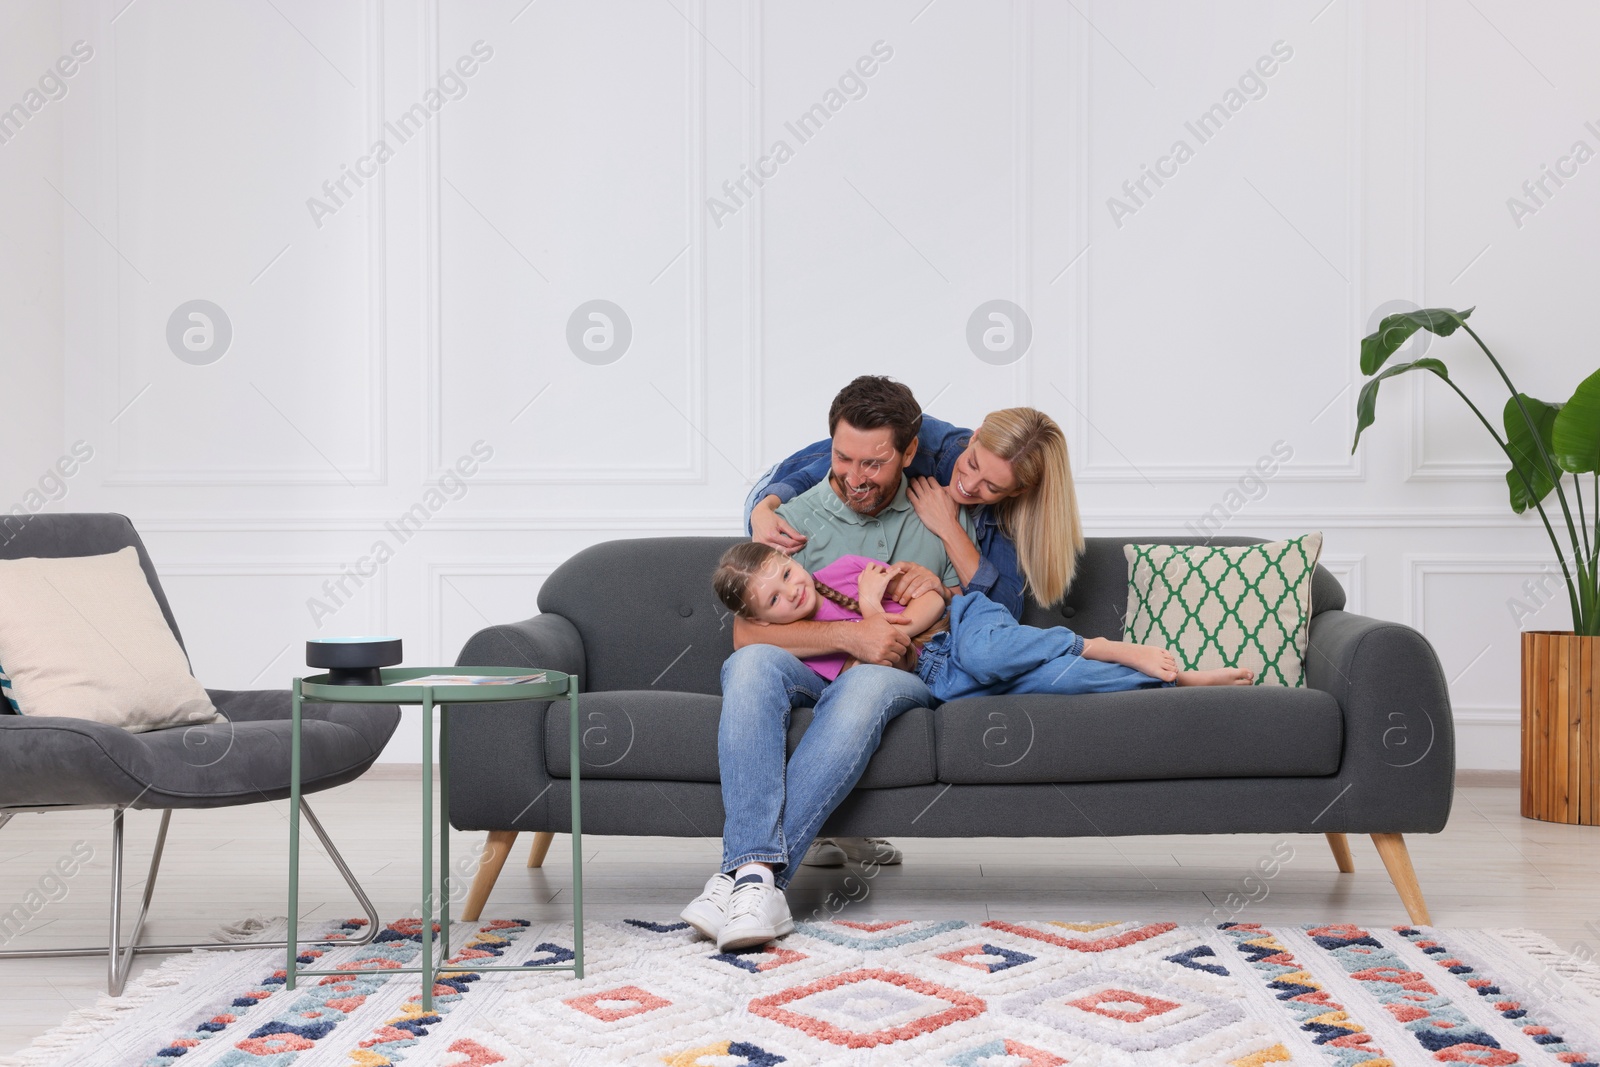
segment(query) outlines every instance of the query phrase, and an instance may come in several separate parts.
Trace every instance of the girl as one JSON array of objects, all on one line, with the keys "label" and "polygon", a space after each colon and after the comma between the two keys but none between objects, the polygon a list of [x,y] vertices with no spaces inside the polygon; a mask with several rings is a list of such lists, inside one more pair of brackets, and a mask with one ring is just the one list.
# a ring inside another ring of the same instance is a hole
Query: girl
[{"label": "girl", "polygon": [[[857,556],[844,556],[811,575],[777,549],[753,542],[736,545],[724,554],[712,579],[715,590],[727,608],[759,625],[779,625],[806,619],[821,621],[857,620],[880,613],[915,633],[921,651],[913,668],[939,702],[980,695],[1036,693],[1074,694],[1184,685],[1250,685],[1254,674],[1242,667],[1179,672],[1174,657],[1165,649],[1102,638],[1085,639],[1064,627],[1039,628],[1023,625],[979,591],[966,592],[952,599],[946,621],[944,599],[936,592],[923,593],[904,606],[883,598],[888,585],[905,568]],[[852,663],[844,656],[811,657],[802,661],[830,682]]]}]

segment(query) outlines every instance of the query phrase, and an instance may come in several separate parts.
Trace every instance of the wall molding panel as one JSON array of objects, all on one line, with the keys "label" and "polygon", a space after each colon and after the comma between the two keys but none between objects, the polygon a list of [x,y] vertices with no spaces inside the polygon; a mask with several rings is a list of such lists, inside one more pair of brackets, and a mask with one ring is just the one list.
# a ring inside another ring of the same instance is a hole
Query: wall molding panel
[{"label": "wall molding panel", "polygon": [[523,615],[518,618],[489,618],[457,587],[448,580],[459,577],[489,577],[546,578],[559,566],[561,560],[535,563],[467,562],[430,562],[426,568],[426,586],[428,597],[423,611],[429,622],[428,647],[433,650],[438,663],[452,663],[459,650],[447,648],[442,640],[445,627],[443,615],[444,606],[451,591],[466,601],[480,621],[481,626],[520,621],[539,613],[535,603],[527,604]]},{"label": "wall molding panel", "polygon": [[[642,449],[643,462],[602,466],[512,465],[499,461],[474,477],[480,483],[533,486],[568,484],[703,484],[707,477],[707,360],[706,209],[705,159],[708,140],[706,106],[706,39],[702,29],[706,0],[689,0],[688,24],[683,31],[685,77],[681,89],[687,118],[687,171],[684,177],[685,224],[691,240],[687,254],[685,379],[688,385],[689,410],[676,412],[689,424],[688,451],[683,463],[672,465],[655,464],[655,449]],[[450,468],[444,436],[445,350],[443,305],[444,267],[442,256],[444,168],[440,127],[429,127],[423,226],[426,233],[425,274],[425,325],[424,438],[428,442],[424,481],[437,479]],[[435,70],[442,67],[438,27],[441,9],[439,0],[424,0],[423,50]],[[558,394],[551,399],[558,404],[564,399]],[[663,393],[663,402],[677,410]]]},{"label": "wall molding panel", "polygon": [[[321,402],[305,404],[307,393],[266,372],[258,376],[276,395],[261,400],[261,417],[298,450],[303,440],[314,452],[302,466],[287,466],[271,448],[261,450],[259,464],[226,468],[178,465],[144,468],[133,466],[122,417],[153,384],[123,378],[122,357],[154,348],[149,337],[130,333],[121,313],[126,278],[122,270],[93,280],[66,264],[69,278],[94,290],[93,312],[108,319],[94,334],[115,338],[115,355],[96,354],[97,388],[86,391],[88,422],[109,427],[104,433],[109,455],[100,485],[136,488],[376,486],[386,484],[387,418],[387,314],[386,171],[381,166],[361,191],[367,206],[363,235],[365,265],[359,288],[365,337],[362,359],[365,389],[353,398],[343,394],[336,418],[344,422],[359,416],[366,430],[364,463],[333,465],[302,427],[316,428]],[[118,141],[130,116],[118,104],[120,90],[116,72],[120,47],[115,27],[104,26],[97,42],[105,69],[93,88],[95,155],[110,164],[106,177],[91,189],[86,216],[113,221],[122,218],[124,173]],[[385,0],[361,0],[363,67],[359,85],[363,144],[369,145],[385,135]],[[297,232],[287,246],[309,256],[311,241]],[[99,361],[109,358],[114,361],[108,375]]]},{"label": "wall molding panel", "polygon": [[[1344,309],[1347,380],[1330,409],[1344,414],[1353,437],[1355,400],[1360,384],[1356,355],[1361,337],[1361,307],[1368,286],[1364,265],[1368,249],[1364,203],[1367,193],[1363,183],[1366,162],[1364,100],[1365,91],[1363,35],[1366,25],[1362,4],[1344,4],[1334,14],[1344,20],[1345,71],[1342,103],[1346,119],[1344,191],[1348,208],[1344,220],[1347,253],[1342,264],[1346,280]],[[1068,399],[1075,413],[1072,447],[1075,480],[1088,483],[1107,482],[1189,483],[1201,480],[1235,481],[1257,458],[1251,455],[1234,461],[1201,460],[1125,463],[1095,458],[1095,438],[1105,436],[1094,428],[1087,413],[1094,411],[1090,360],[1078,359],[1073,368],[1074,397]],[[1276,483],[1365,482],[1364,454],[1360,450],[1336,460],[1316,463],[1286,462],[1272,479]],[[1087,349],[1087,319],[1094,313],[1087,298],[1090,271],[1094,269],[1092,249],[1076,270],[1082,277],[1079,304],[1083,311],[1083,339]],[[1081,158],[1089,158],[1088,120],[1078,126],[1076,149]],[[1088,97],[1090,64],[1086,53],[1082,66],[1081,92]]]},{"label": "wall molding panel", "polygon": [[233,561],[188,561],[166,562],[163,554],[154,560],[193,661],[197,643],[207,643],[211,633],[222,633],[221,644],[232,648],[240,637],[251,639],[256,656],[238,677],[217,676],[214,663],[194,663],[201,681],[209,687],[241,689],[283,687],[294,674],[312,673],[302,664],[305,640],[319,636],[383,633],[389,629],[388,570],[380,568],[351,592],[348,580],[344,588],[351,594],[333,599],[320,586],[310,591],[334,609],[334,614],[323,619],[324,627],[316,626],[297,595],[293,602],[299,627],[291,632],[251,630],[253,620],[249,605],[240,605],[238,612],[213,619],[198,618],[182,607],[184,579],[200,579],[208,585],[219,579],[267,579],[279,584],[294,579],[319,579],[325,582],[348,578],[348,561],[311,560],[275,563],[256,563]]}]

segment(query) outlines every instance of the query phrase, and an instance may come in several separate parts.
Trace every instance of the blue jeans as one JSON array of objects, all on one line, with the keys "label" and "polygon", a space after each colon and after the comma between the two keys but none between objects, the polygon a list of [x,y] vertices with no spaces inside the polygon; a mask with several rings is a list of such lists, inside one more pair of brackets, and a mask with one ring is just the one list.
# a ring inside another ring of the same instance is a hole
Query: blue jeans
[{"label": "blue jeans", "polygon": [[[910,708],[932,704],[928,689],[916,675],[888,667],[865,664],[850,668],[831,684],[784,649],[757,644],[736,651],[722,667],[723,702],[719,728],[719,765],[724,806],[723,871],[756,861],[772,864],[779,887],[786,886],[821,826],[859,780],[879,744],[887,722]],[[813,720],[792,757],[786,757],[787,732],[794,707],[815,705]]]},{"label": "blue jeans", "polygon": [[1065,627],[1040,628],[1019,624],[1006,610],[980,593],[973,592],[954,597],[949,608],[949,632],[935,635],[921,650],[917,671],[937,701],[945,701],[980,695],[1037,693],[1064,694],[1115,692],[1175,685],[1121,664],[1083,658],[1083,639]]}]

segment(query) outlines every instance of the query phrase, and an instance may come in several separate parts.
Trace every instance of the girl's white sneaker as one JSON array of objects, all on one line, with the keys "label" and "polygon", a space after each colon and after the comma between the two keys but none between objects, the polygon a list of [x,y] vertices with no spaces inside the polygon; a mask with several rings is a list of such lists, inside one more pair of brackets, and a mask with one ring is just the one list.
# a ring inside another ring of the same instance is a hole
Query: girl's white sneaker
[{"label": "girl's white sneaker", "polygon": [[679,916],[707,940],[717,941],[725,921],[730,898],[734,888],[734,879],[730,874],[719,872],[710,878],[701,894],[688,904]]}]

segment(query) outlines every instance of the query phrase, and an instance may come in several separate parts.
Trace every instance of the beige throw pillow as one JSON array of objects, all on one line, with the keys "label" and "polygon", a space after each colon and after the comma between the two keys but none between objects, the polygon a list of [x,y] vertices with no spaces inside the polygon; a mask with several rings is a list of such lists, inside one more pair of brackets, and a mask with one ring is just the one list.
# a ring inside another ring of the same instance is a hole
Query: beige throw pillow
[{"label": "beige throw pillow", "polygon": [[21,714],[85,719],[137,732],[222,719],[190,669],[185,655],[165,619],[139,563],[137,551],[129,546],[114,553],[96,556],[0,560],[0,666],[11,679],[10,695]]}]

